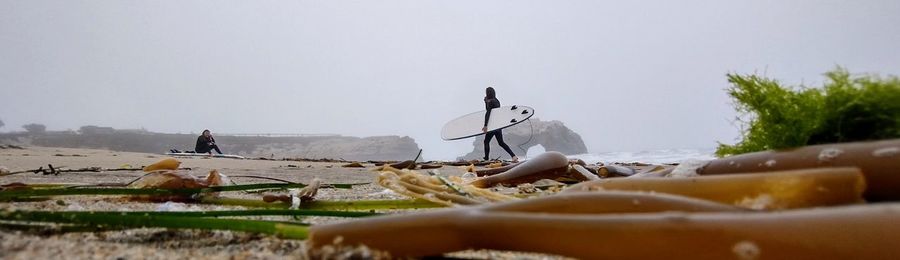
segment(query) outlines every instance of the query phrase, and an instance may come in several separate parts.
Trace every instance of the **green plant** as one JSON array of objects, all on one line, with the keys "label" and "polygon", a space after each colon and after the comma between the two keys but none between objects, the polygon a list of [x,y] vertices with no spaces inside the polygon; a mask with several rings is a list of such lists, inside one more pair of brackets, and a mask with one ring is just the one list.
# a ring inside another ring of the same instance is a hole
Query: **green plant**
[{"label": "green plant", "polygon": [[[152,214],[145,212],[134,214],[126,212],[60,212],[38,211],[11,211],[1,210],[0,215],[0,224],[19,224],[19,228],[36,227],[40,223],[61,223],[75,225],[74,231],[93,231],[109,229],[161,227],[159,228],[188,229],[225,230],[259,233],[276,235],[283,238],[296,239],[306,239],[308,232],[308,226],[299,224],[270,221],[235,219],[223,219],[185,215],[190,213],[158,212]],[[229,212],[225,214],[240,215],[233,212]],[[24,226],[22,222],[29,225]],[[262,215],[271,215],[271,213]]]},{"label": "green plant", "polygon": [[773,149],[780,149],[817,144],[887,139],[900,137],[900,79],[893,77],[882,78],[874,75],[853,76],[844,69],[839,68],[825,74],[827,80],[822,88],[786,87],[775,80],[753,75],[728,74],[728,80],[732,85],[727,91],[734,100],[735,109],[742,115],[737,119],[742,127],[742,140],[734,145],[720,143],[716,152],[718,156],[724,156]]}]

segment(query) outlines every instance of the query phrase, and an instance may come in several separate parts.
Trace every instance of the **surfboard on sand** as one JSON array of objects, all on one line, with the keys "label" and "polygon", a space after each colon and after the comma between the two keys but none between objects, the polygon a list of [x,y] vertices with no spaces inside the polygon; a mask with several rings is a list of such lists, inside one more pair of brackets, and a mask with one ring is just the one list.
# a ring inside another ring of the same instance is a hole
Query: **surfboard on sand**
[{"label": "surfboard on sand", "polygon": [[[487,111],[486,110],[468,114],[452,120],[445,124],[442,130],[441,135],[444,140],[457,140],[477,136],[485,133],[481,131],[484,124],[484,117]],[[527,106],[515,106],[504,106],[492,109],[490,118],[487,127],[487,131],[492,131],[513,126],[527,120],[534,115],[534,109]]]},{"label": "surfboard on sand", "polygon": [[213,154],[211,155],[207,153],[176,153],[168,152],[164,154],[166,155],[175,156],[183,156],[204,157],[224,158],[239,159],[245,159],[245,157],[237,155],[225,154]]}]

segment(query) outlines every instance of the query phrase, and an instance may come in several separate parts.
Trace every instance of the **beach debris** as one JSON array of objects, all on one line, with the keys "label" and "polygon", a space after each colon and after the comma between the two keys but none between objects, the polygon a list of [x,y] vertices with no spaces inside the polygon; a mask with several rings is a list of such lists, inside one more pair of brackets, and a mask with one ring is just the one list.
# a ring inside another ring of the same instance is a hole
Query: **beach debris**
[{"label": "beach debris", "polygon": [[438,169],[443,167],[443,165],[438,163],[427,163],[425,164],[421,164],[419,165],[419,169],[424,169],[422,170],[429,169]]},{"label": "beach debris", "polygon": [[[527,200],[412,214],[369,218],[343,223],[317,225],[310,227],[309,246],[314,249],[333,244],[339,236],[341,244],[348,246],[365,245],[369,248],[386,251],[393,257],[420,257],[470,249],[486,249],[537,252],[589,259],[732,259],[745,253],[775,259],[792,259],[796,258],[829,259],[839,255],[862,259],[890,259],[896,255],[896,242],[900,237],[900,226],[895,223],[900,217],[900,203],[806,209],[760,213],[749,213],[724,205],[669,195],[640,193],[629,194],[605,201],[597,197],[570,203],[572,198],[562,194]],[[704,245],[704,250],[684,250],[699,244]],[[589,212],[585,207],[601,212]],[[665,242],[656,242],[661,236]],[[753,241],[748,248],[746,241]]]},{"label": "beach debris", "polygon": [[546,152],[534,158],[517,165],[508,170],[498,174],[481,177],[471,182],[473,186],[482,188],[491,187],[498,184],[511,185],[516,185],[524,183],[530,183],[542,179],[554,179],[558,177],[566,175],[568,172],[569,160],[562,154],[558,152]]},{"label": "beach debris", "polygon": [[505,195],[463,183],[461,178],[455,177],[446,178],[437,174],[431,175],[426,175],[407,169],[397,169],[387,166],[384,170],[379,172],[377,179],[378,184],[395,192],[417,199],[421,199],[448,206],[459,205],[471,205],[489,202],[515,200],[515,197]]},{"label": "beach debris", "polygon": [[295,209],[300,208],[301,204],[310,202],[314,200],[318,190],[323,187],[320,179],[314,178],[306,187],[300,188],[288,189],[288,195],[279,195],[267,194],[263,195],[263,201],[269,203],[278,201],[291,204],[291,209]]},{"label": "beach debris", "polygon": [[175,189],[205,188],[213,186],[225,186],[230,184],[228,177],[220,173],[216,170],[211,170],[205,178],[198,178],[190,174],[169,170],[156,170],[131,183],[129,186],[133,188]]},{"label": "beach debris", "polygon": [[187,211],[189,210],[187,206],[187,204],[183,203],[170,201],[166,201],[166,202],[161,204],[157,207],[155,211],[160,212],[176,212]]},{"label": "beach debris", "polygon": [[627,176],[627,178],[643,178],[664,177],[669,176],[676,166],[670,165],[655,165],[657,166],[652,166],[644,169],[640,171],[636,171],[633,175]]},{"label": "beach debris", "polygon": [[485,167],[488,168],[499,168],[503,166],[503,162],[494,162],[489,164]]},{"label": "beach debris", "polygon": [[[416,165],[415,161],[410,160],[406,160],[401,162],[388,165],[389,167],[397,169],[415,169]],[[383,164],[382,168],[383,170],[385,166]]]},{"label": "beach debris", "polygon": [[587,163],[581,159],[577,159],[577,158],[575,159],[570,159],[569,162],[570,165],[580,165],[584,167],[588,166],[587,165]]},{"label": "beach debris", "polygon": [[423,150],[419,149],[418,153],[414,159],[390,164],[382,164],[380,167],[376,168],[376,171],[380,171],[385,170],[386,166],[390,166],[390,168],[397,169],[416,169],[417,165],[416,161],[418,160],[421,155]]},{"label": "beach debris", "polygon": [[18,182],[15,182],[11,183],[0,185],[0,191],[19,190],[26,190],[31,189],[33,188],[29,185],[24,183]]},{"label": "beach debris", "polygon": [[[29,170],[0,173],[0,176],[11,175],[25,173],[31,173],[47,175],[57,175],[61,173],[68,173],[91,172],[104,172],[127,171],[141,171],[144,169],[137,168],[133,168],[129,165],[125,167],[121,168],[105,168],[94,166],[75,169],[67,169],[55,167],[49,163],[47,167],[48,168],[40,167],[37,169]],[[179,170],[191,170],[191,168],[179,168]]]},{"label": "beach debris", "polygon": [[[318,159],[306,158],[284,158],[280,160],[283,161],[287,161],[308,162],[315,162],[336,163],[349,163],[351,162],[343,159],[322,158]],[[269,159],[267,158],[263,160],[272,160],[274,159]]]},{"label": "beach debris", "polygon": [[588,181],[599,180],[600,178],[596,173],[590,172],[587,168],[579,164],[575,164],[570,167],[569,171],[570,175],[577,180],[582,181]]},{"label": "beach debris", "polygon": [[24,150],[25,148],[20,146],[14,145],[0,145],[0,149],[13,149]]},{"label": "beach debris", "polygon": [[309,183],[308,183],[306,187],[300,189],[297,196],[302,202],[310,201],[314,200],[318,190],[322,184],[321,180],[319,178],[315,178]]},{"label": "beach debris", "polygon": [[536,186],[530,183],[523,183],[525,184],[521,184],[516,187],[519,191],[519,192],[524,194],[535,193],[539,191]]},{"label": "beach debris", "polygon": [[143,171],[147,172],[151,172],[159,170],[177,170],[181,163],[181,162],[173,158],[166,158],[164,159],[159,161],[153,164],[143,167]]},{"label": "beach debris", "polygon": [[864,202],[862,195],[866,187],[865,179],[858,168],[845,167],[843,168],[828,168],[795,170],[763,173],[693,177],[689,178],[613,178],[580,183],[569,187],[563,192],[581,192],[588,191],[603,192],[613,190],[641,191],[672,194],[707,200],[755,209],[772,210],[852,204]]},{"label": "beach debris", "polygon": [[9,172],[11,171],[0,172],[0,176],[11,175],[23,173],[33,173],[37,174],[39,173],[45,175],[57,175],[61,173],[80,172],[99,172],[103,170],[102,168],[98,167],[90,167],[78,169],[63,169],[55,167],[51,164],[48,164],[46,169],[43,167],[39,167],[38,169],[19,171]]},{"label": "beach debris", "polygon": [[353,162],[351,163],[342,165],[341,167],[350,168],[364,168],[365,166],[358,162]]},{"label": "beach debris", "polygon": [[307,250],[305,253],[306,259],[393,259],[389,253],[371,249],[364,245],[352,246],[346,245],[342,243],[342,239],[339,237],[334,239],[332,244],[324,245],[313,250]]},{"label": "beach debris", "polygon": [[605,165],[607,166],[602,166],[598,168],[598,175],[605,178],[614,177],[625,177],[634,175],[636,172],[634,169],[623,166],[617,165]]},{"label": "beach debris", "polygon": [[63,154],[55,154],[52,156],[61,157],[87,157],[86,155],[74,154],[69,155]]},{"label": "beach debris", "polygon": [[868,188],[863,196],[870,201],[900,200],[900,160],[892,156],[883,156],[881,151],[888,151],[900,146],[900,138],[891,140],[815,145],[780,151],[764,151],[726,157],[710,161],[695,171],[700,175],[712,175],[742,173],[752,173],[812,168],[841,167],[858,167],[865,177]]},{"label": "beach debris", "polygon": [[[173,158],[166,158],[148,166],[142,168],[147,174],[136,180],[131,182],[128,187],[140,189],[187,189],[206,188],[214,186],[225,186],[231,184],[231,180],[223,174],[221,174],[216,170],[211,170],[205,178],[198,178],[192,175],[178,171],[181,162]],[[164,201],[168,200],[177,201],[189,201],[194,199],[192,194],[183,195],[179,194],[177,195],[145,196],[143,195],[134,197],[138,199],[156,201]],[[212,192],[203,195],[208,196],[217,196],[218,192]]]},{"label": "beach debris", "polygon": [[487,176],[502,173],[511,169],[520,164],[522,162],[518,163],[508,164],[501,167],[476,170],[475,166],[477,165],[471,163],[468,167],[467,171],[476,173],[479,176]]},{"label": "beach debris", "polygon": [[689,159],[691,160],[686,160],[682,162],[677,166],[669,173],[665,177],[695,177],[700,175],[696,172],[710,162],[707,160],[699,160]]}]

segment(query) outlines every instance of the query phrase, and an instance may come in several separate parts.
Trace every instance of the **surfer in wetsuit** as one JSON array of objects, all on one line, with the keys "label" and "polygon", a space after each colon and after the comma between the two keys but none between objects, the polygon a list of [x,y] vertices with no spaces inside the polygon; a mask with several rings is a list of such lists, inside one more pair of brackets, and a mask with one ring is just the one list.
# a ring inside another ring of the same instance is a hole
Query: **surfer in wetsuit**
[{"label": "surfer in wetsuit", "polygon": [[207,153],[211,154],[211,151],[214,150],[219,154],[223,154],[222,153],[216,144],[215,140],[211,134],[210,130],[204,130],[197,140],[195,147],[195,153]]},{"label": "surfer in wetsuit", "polygon": [[496,97],[495,91],[491,86],[486,89],[486,95],[484,99],[485,105],[487,111],[485,115],[484,125],[482,131],[486,133],[484,140],[484,149],[485,153],[484,160],[489,160],[490,148],[490,141],[496,136],[498,143],[511,157],[513,162],[517,162],[518,158],[504,141],[502,133],[502,129],[499,129],[488,132],[487,127],[491,113],[492,108],[498,108],[501,106],[499,101]]}]

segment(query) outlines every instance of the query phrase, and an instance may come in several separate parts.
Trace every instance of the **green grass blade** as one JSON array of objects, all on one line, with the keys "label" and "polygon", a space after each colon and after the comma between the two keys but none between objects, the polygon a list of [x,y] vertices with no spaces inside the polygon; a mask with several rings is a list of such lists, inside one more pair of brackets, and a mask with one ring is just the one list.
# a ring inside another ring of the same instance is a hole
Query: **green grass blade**
[{"label": "green grass blade", "polygon": [[[276,189],[301,188],[306,187],[306,184],[294,183],[290,184],[286,183],[264,183],[260,184],[233,185],[227,186],[217,186],[205,188],[165,189],[147,189],[125,188],[65,188],[43,189],[25,189],[0,191],[0,201],[10,201],[17,198],[56,196],[79,195],[154,195],[158,196],[169,195],[185,195],[214,192],[245,191]],[[337,188],[351,188],[356,185],[363,185],[358,183],[351,184],[327,184],[323,186]]]},{"label": "green grass blade", "polygon": [[186,217],[147,215],[117,214],[86,212],[53,212],[31,211],[0,211],[0,220],[11,221],[64,223],[101,228],[148,228],[152,227],[182,229],[223,230],[249,232],[275,235],[283,238],[294,239],[305,239],[308,235],[308,226],[279,222],[251,220]]}]

